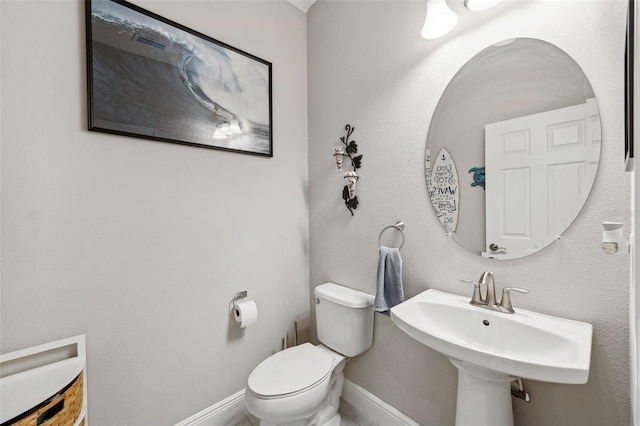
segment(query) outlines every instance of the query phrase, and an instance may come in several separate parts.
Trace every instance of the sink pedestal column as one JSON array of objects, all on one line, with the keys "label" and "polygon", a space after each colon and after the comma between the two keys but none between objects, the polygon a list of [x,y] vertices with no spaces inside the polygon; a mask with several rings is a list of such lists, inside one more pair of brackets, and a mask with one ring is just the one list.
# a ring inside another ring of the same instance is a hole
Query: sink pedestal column
[{"label": "sink pedestal column", "polygon": [[456,413],[456,426],[513,426],[513,413],[510,387],[510,383],[514,378],[506,374],[496,372],[467,362],[450,359],[451,363],[458,368],[458,383]]}]

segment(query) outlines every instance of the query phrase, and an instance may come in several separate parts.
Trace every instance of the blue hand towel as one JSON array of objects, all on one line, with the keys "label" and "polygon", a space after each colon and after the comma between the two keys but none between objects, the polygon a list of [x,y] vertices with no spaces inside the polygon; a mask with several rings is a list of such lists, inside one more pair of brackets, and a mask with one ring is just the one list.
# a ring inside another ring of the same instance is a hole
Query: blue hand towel
[{"label": "blue hand towel", "polygon": [[377,283],[377,291],[374,302],[374,311],[383,312],[387,311],[394,306],[404,301],[404,296],[402,282],[402,260],[398,248],[379,247],[379,254],[378,272]]}]

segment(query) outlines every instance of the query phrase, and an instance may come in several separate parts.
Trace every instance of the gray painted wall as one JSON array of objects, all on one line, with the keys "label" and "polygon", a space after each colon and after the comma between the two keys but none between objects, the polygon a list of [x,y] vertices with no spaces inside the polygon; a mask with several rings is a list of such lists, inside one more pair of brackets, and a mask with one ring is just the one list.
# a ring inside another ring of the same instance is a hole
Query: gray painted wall
[{"label": "gray painted wall", "polygon": [[[2,209],[1,352],[5,352],[81,333],[87,334],[88,356],[89,415],[92,425],[151,425],[174,424],[242,389],[252,368],[276,349],[294,317],[308,314],[308,257],[306,16],[287,2],[135,1],[140,6],[274,63],[273,72],[273,99],[274,159],[87,132],[86,114],[84,2],[77,0],[55,1],[1,1]],[[260,321],[242,334],[229,316],[229,303],[234,293],[245,289],[258,304]]]},{"label": "gray painted wall", "polygon": [[[591,374],[587,385],[564,385],[524,381],[533,402],[514,401],[515,419],[517,425],[593,425],[630,423],[628,348],[628,255],[606,256],[600,251],[601,221],[610,220],[629,222],[629,176],[623,172],[623,69],[626,5],[625,1],[507,1],[488,11],[475,13],[465,10],[461,2],[448,2],[461,17],[457,29],[440,40],[426,41],[419,36],[425,13],[425,1],[319,1],[308,13],[310,236],[310,288],[329,280],[372,293],[375,289],[378,234],[382,228],[402,219],[406,225],[403,251],[405,295],[412,296],[430,287],[470,296],[472,290],[458,278],[477,278],[483,270],[494,270],[498,286],[516,285],[532,291],[513,300],[517,307],[593,323],[594,327]],[[512,37],[533,37],[551,42],[570,54],[585,72],[594,89],[602,115],[603,144],[600,167],[592,193],[581,214],[559,242],[527,258],[500,263],[472,255],[446,236],[428,201],[424,176],[425,142],[433,110],[450,79],[464,63],[488,45]],[[385,317],[377,314],[373,348],[349,362],[346,376],[424,425],[452,425],[455,412],[456,371],[446,358],[410,340]],[[341,194],[344,179],[335,170],[331,153],[348,122],[357,128],[353,134],[363,158],[358,191],[359,206],[352,218],[342,203]],[[383,242],[397,245],[391,232]]]},{"label": "gray painted wall", "polygon": [[[499,285],[516,284],[532,291],[513,300],[516,306],[593,323],[595,328],[591,375],[588,385],[557,385],[525,381],[533,403],[515,402],[516,422],[521,425],[629,424],[628,333],[628,256],[606,257],[599,249],[602,220],[628,220],[629,177],[622,172],[624,1],[507,2],[492,10],[474,14],[452,3],[461,18],[457,29],[446,38],[428,42],[418,36],[424,17],[424,2],[320,2],[311,7],[306,25],[304,14],[284,2],[150,1],[136,4],[273,62],[275,158],[269,159],[91,133],[86,130],[84,19],[82,1],[0,1],[1,95],[1,193],[2,276],[0,326],[2,353],[79,333],[88,333],[90,421],[97,424],[173,424],[241,389],[251,369],[274,350],[294,317],[307,315],[309,288],[330,280],[374,293],[378,232],[398,219],[407,222],[403,277],[407,297],[430,287],[468,295],[458,277],[476,278],[485,269],[494,269]],[[475,257],[445,237],[426,197],[423,158],[430,117],[448,81],[467,60],[490,43],[516,36],[538,37],[554,43],[572,55],[590,78],[602,112],[603,146],[601,167],[584,212],[565,234],[565,239],[528,258],[501,263]],[[385,317],[377,314],[374,348],[349,362],[347,376],[423,424],[452,424],[455,405],[456,371],[445,358],[408,338]],[[347,122],[357,126],[354,135],[364,156],[358,195],[361,203],[353,219],[344,208],[340,195],[344,179],[336,173],[330,155]],[[245,288],[259,304],[261,322],[241,335],[226,313],[232,294]],[[390,233],[384,243],[396,243]]]}]

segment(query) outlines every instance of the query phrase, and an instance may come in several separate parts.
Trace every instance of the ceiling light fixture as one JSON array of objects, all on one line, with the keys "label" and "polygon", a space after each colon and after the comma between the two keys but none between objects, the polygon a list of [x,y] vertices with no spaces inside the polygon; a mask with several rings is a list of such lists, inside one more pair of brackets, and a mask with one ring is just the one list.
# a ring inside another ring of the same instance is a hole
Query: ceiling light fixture
[{"label": "ceiling light fixture", "polygon": [[464,0],[464,4],[469,10],[476,11],[480,11],[488,9],[498,4],[502,0]]},{"label": "ceiling light fixture", "polygon": [[458,21],[458,17],[447,5],[445,0],[427,0],[427,10],[424,25],[421,32],[421,36],[426,39],[436,39],[446,34],[454,28]]}]

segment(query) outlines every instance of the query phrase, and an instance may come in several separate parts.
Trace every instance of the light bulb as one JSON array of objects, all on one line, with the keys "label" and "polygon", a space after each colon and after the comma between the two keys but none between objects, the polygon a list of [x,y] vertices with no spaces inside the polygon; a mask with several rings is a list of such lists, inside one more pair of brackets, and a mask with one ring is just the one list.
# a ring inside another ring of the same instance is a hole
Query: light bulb
[{"label": "light bulb", "polygon": [[447,5],[445,0],[427,0],[427,10],[424,25],[421,32],[421,36],[426,39],[435,39],[444,35],[453,29],[457,23],[458,17]]}]

